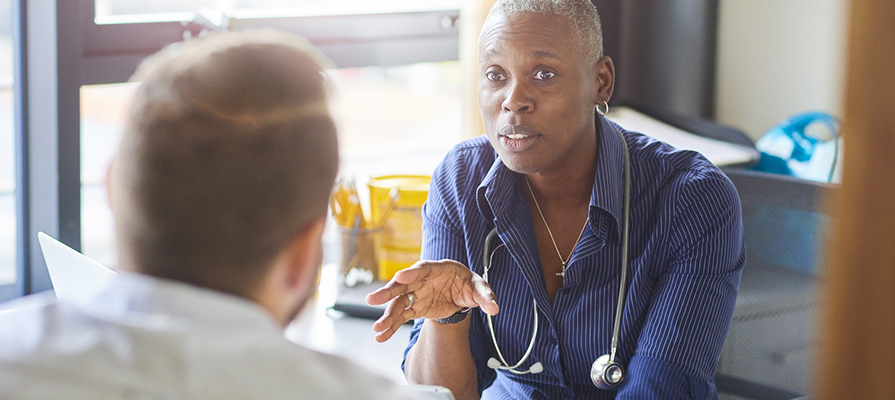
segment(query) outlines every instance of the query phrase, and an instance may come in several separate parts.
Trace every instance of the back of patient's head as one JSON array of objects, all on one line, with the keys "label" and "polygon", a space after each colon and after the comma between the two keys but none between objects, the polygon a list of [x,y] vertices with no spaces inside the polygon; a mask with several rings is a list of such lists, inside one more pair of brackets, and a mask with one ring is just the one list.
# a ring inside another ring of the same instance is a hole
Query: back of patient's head
[{"label": "back of patient's head", "polygon": [[111,172],[111,193],[122,265],[134,271],[249,297],[260,284],[273,260],[311,223],[325,215],[327,201],[337,170],[338,158],[335,128],[326,106],[327,89],[320,60],[315,49],[297,37],[271,31],[258,31],[210,35],[166,48],[143,63],[131,80],[142,81],[133,103],[119,153]]}]

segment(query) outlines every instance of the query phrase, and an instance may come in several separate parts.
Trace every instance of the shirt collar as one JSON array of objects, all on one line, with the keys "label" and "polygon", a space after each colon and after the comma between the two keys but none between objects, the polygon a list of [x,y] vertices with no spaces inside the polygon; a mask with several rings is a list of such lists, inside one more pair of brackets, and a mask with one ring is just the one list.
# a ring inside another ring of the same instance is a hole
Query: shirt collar
[{"label": "shirt collar", "polygon": [[600,217],[595,212],[600,209],[610,214],[616,222],[615,227],[616,239],[621,240],[621,224],[623,212],[625,150],[626,143],[620,134],[622,130],[618,125],[604,117],[595,114],[595,121],[598,128],[598,148],[597,165],[594,184],[590,202],[591,208],[590,216],[592,220]]},{"label": "shirt collar", "polygon": [[98,288],[81,306],[96,313],[116,318],[142,320],[163,325],[184,323],[194,326],[198,324],[216,329],[259,330],[282,335],[283,330],[270,313],[259,305],[246,299],[216,291],[179,282],[157,278],[142,274],[122,272]]},{"label": "shirt collar", "polygon": [[[593,226],[597,226],[598,210],[602,210],[614,218],[616,238],[620,241],[624,186],[625,143],[620,135],[620,127],[610,120],[595,114],[595,124],[597,128],[598,142],[597,167],[590,203],[590,216]],[[501,158],[497,156],[490,169],[476,191],[478,209],[488,221],[506,213],[507,208],[516,203],[511,201],[510,194],[515,193],[522,175],[511,170],[503,164]]]},{"label": "shirt collar", "polygon": [[482,215],[489,221],[493,220],[497,216],[504,215],[506,211],[511,204],[510,200],[514,197],[510,195],[515,193],[522,175],[511,170],[506,166],[498,156],[493,163],[490,169],[477,189],[477,204]]}]

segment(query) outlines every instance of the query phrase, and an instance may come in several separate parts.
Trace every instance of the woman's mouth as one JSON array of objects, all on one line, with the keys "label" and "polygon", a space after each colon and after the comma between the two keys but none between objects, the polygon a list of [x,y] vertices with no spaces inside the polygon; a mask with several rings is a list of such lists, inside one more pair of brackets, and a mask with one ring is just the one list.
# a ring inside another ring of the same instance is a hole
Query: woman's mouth
[{"label": "woman's mouth", "polygon": [[499,133],[500,145],[506,150],[512,152],[521,152],[530,149],[538,140],[542,135],[538,132],[525,126],[519,125],[509,125],[502,127]]}]

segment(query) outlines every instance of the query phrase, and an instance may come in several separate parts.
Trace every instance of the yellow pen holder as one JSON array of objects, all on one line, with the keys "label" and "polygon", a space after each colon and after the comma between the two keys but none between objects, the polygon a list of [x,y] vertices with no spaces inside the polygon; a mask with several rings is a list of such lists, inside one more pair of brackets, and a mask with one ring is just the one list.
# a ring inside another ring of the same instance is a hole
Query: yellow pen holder
[{"label": "yellow pen holder", "polygon": [[419,261],[422,241],[422,222],[421,209],[427,197],[431,177],[427,176],[403,175],[372,177],[368,184],[370,193],[371,215],[373,221],[380,221],[383,206],[389,202],[391,190],[397,188],[399,197],[393,209],[381,226],[378,248],[379,261],[378,279],[382,281],[389,281],[397,271],[408,267]]}]

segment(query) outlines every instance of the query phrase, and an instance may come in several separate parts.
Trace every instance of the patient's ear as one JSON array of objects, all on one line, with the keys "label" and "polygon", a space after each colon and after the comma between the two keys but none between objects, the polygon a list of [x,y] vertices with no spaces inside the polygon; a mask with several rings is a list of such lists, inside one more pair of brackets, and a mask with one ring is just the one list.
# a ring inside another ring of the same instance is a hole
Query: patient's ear
[{"label": "patient's ear", "polygon": [[308,281],[316,281],[322,261],[322,245],[321,241],[325,223],[325,216],[320,216],[308,222],[299,232],[294,238],[286,250],[289,263],[289,272],[287,277],[289,286],[294,288],[306,286]]},{"label": "patient's ear", "polygon": [[278,255],[260,284],[250,296],[256,302],[265,308],[285,327],[297,314],[304,306],[309,298],[315,293],[322,259],[322,248],[321,239],[325,223],[325,217],[321,216],[310,221],[295,234],[292,239]]}]

